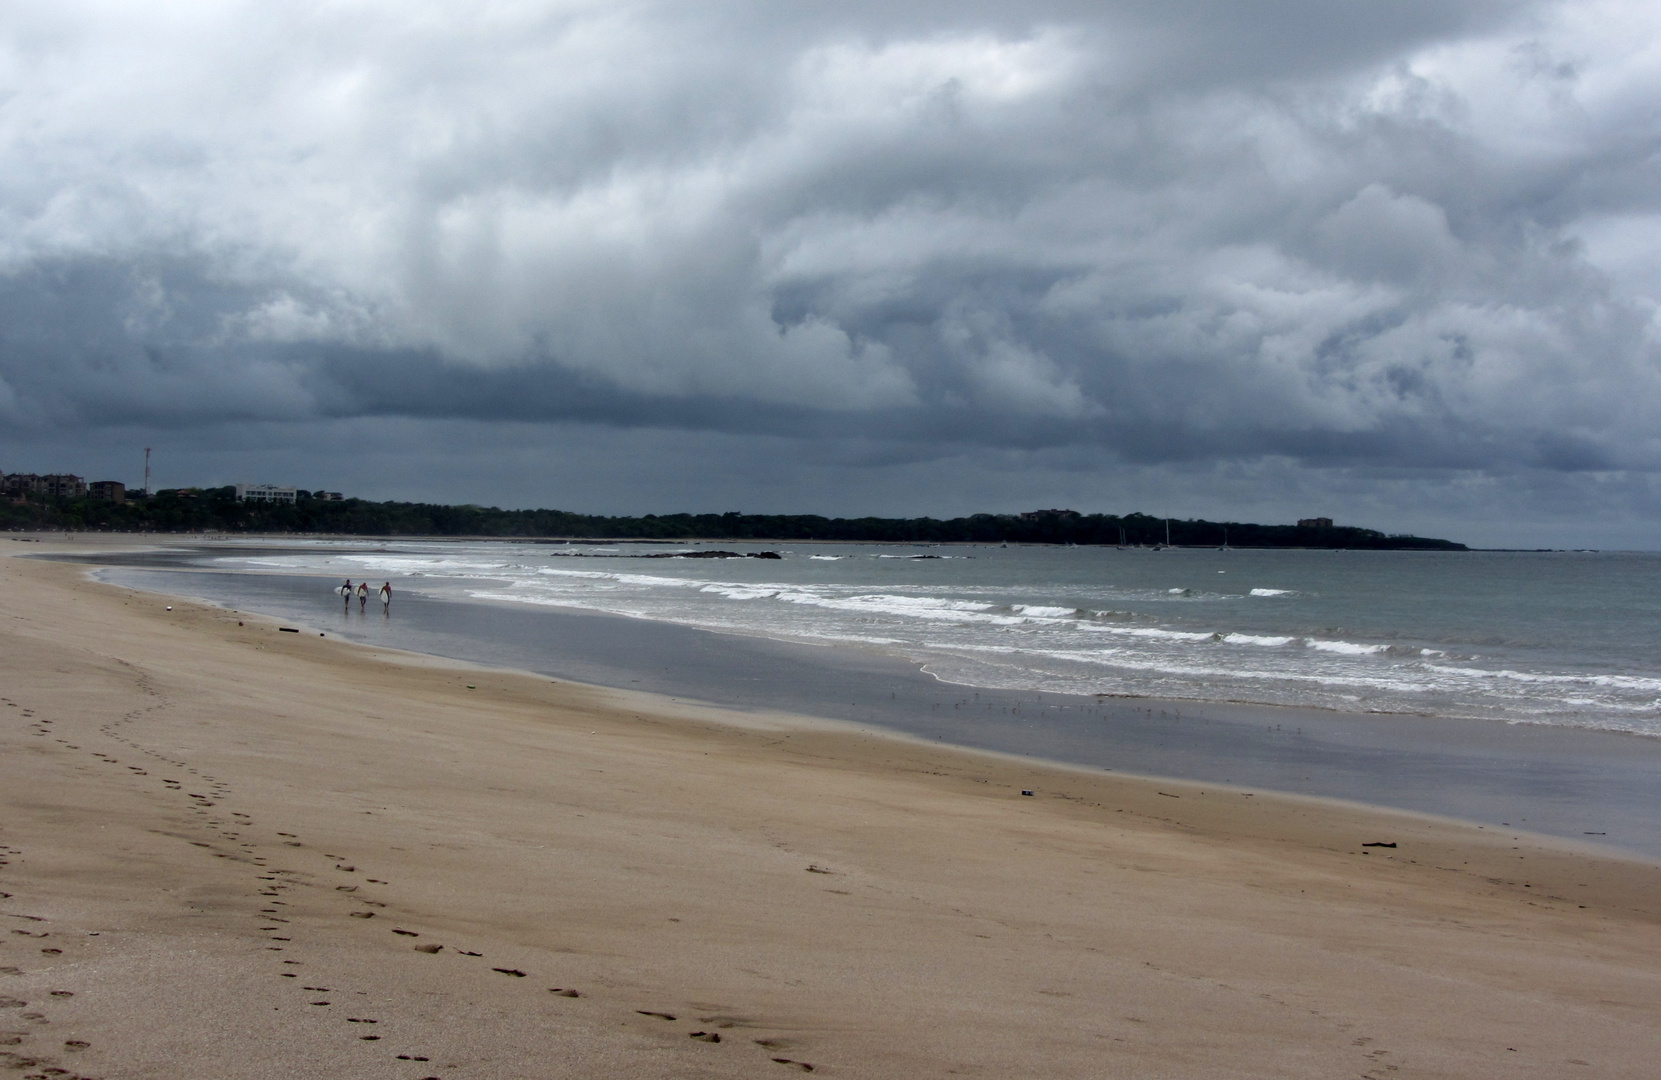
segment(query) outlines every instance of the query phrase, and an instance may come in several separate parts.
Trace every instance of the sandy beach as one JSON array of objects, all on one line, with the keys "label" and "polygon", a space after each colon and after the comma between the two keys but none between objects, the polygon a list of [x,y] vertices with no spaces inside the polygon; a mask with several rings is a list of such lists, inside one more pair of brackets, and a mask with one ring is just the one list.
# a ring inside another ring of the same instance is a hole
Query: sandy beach
[{"label": "sandy beach", "polygon": [[[89,582],[84,567],[0,558],[0,1062],[27,1077],[781,1077],[806,1070],[829,1076],[1216,1077],[1637,1077],[1653,1075],[1661,1041],[1661,866],[1542,838],[1336,803],[1042,765],[786,717],[743,715],[347,644],[257,618]],[[53,543],[9,543],[8,556],[52,550]]]}]

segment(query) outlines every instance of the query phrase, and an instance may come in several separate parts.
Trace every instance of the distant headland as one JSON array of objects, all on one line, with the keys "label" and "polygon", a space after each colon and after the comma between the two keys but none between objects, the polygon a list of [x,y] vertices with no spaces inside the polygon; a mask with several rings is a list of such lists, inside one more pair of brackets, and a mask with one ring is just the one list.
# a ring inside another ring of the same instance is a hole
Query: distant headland
[{"label": "distant headland", "polygon": [[1044,544],[1094,546],[1283,548],[1464,551],[1467,546],[1448,540],[1387,533],[1315,518],[1282,525],[1159,518],[1140,513],[1109,515],[1053,509],[1016,514],[980,514],[949,519],[723,513],[648,515],[637,517],[586,515],[551,509],[519,510],[344,498],[338,493],[260,485],[160,490],[150,496],[122,491],[95,494],[85,485],[55,485],[59,492],[13,489],[0,504],[0,529],[16,531],[73,530],[124,532],[474,537],[555,540],[875,542]]}]

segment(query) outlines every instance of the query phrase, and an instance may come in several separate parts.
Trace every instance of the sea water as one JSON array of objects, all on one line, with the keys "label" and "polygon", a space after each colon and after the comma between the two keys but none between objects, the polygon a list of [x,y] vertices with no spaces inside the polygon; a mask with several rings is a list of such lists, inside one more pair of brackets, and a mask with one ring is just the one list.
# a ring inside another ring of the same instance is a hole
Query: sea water
[{"label": "sea water", "polygon": [[[410,592],[465,603],[579,609],[783,640],[842,644],[914,661],[944,682],[974,687],[1503,720],[1661,734],[1661,553],[1392,552],[811,544],[559,544],[505,541],[356,541],[221,543],[196,563],[228,571],[392,581],[395,596]],[[716,550],[781,557],[692,558]]]}]

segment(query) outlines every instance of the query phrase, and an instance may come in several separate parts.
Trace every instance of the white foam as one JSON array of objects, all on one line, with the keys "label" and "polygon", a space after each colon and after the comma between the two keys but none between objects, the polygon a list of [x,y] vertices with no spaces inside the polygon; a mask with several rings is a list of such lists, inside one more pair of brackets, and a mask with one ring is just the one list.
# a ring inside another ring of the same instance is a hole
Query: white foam
[{"label": "white foam", "polygon": [[439,573],[457,576],[475,576],[480,572],[525,571],[531,569],[527,564],[498,561],[434,556],[407,556],[354,554],[334,557],[327,561],[329,566],[344,568],[357,567],[362,571],[373,570],[382,574],[398,575],[416,572]]},{"label": "white foam", "polygon": [[1294,590],[1266,588],[1251,588],[1250,595],[1256,597],[1271,597],[1292,595]]},{"label": "white foam", "polygon": [[241,566],[277,569],[313,569],[316,565],[316,559],[288,559],[263,557],[221,556],[215,559],[214,562]]},{"label": "white foam", "polygon": [[1523,683],[1592,686],[1643,692],[1661,692],[1661,679],[1645,677],[1612,675],[1582,675],[1527,672],[1505,669],[1486,669],[1437,665],[1425,665],[1430,670],[1479,679],[1502,679]]},{"label": "white foam", "polygon": [[1252,635],[1237,632],[1227,634],[1222,637],[1223,641],[1229,644],[1235,644],[1274,647],[1284,646],[1293,642],[1295,638],[1287,636]]},{"label": "white foam", "polygon": [[760,586],[735,586],[716,584],[706,584],[698,591],[718,595],[734,600],[756,600],[777,597],[781,590],[776,587]]},{"label": "white foam", "polygon": [[540,575],[588,580],[609,580],[637,586],[699,589],[707,585],[718,585],[723,583],[695,579],[610,571],[551,568],[540,568],[535,572]]},{"label": "white foam", "polygon": [[[887,615],[918,619],[980,622],[996,625],[1017,625],[1031,621],[1033,617],[993,614],[996,605],[984,602],[925,596],[909,596],[891,593],[836,595],[832,587],[815,587],[768,583],[737,583],[602,571],[545,568],[538,572],[546,576],[609,582],[651,588],[664,587],[745,602],[768,601],[840,611]],[[496,599],[512,599],[514,594],[504,594]]]},{"label": "white foam", "polygon": [[[1437,691],[1437,686],[1407,679],[1345,672],[1306,673],[1283,670],[1258,670],[1233,666],[1221,666],[1191,661],[1184,657],[1156,656],[1129,653],[1123,650],[1008,650],[1025,654],[1119,669],[1147,672],[1187,679],[1200,678],[1217,678],[1267,684],[1282,682],[1321,686],[1345,686],[1415,695]],[[945,652],[1003,651],[984,646],[953,644],[938,646]]]},{"label": "white foam", "polygon": [[1305,639],[1305,646],[1319,651],[1350,656],[1375,655],[1386,651],[1389,646],[1360,644],[1339,640],[1310,639]]},{"label": "white foam", "polygon": [[1213,632],[1196,632],[1170,630],[1159,628],[1105,626],[1095,624],[1083,624],[1080,628],[1091,632],[1138,638],[1199,642],[1216,640],[1217,635]]}]

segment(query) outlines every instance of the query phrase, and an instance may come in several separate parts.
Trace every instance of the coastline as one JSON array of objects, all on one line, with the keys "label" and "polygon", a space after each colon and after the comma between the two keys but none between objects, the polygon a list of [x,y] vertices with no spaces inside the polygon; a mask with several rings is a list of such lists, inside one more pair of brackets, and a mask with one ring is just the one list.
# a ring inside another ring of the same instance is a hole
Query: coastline
[{"label": "coastline", "polygon": [[319,601],[333,583],[312,577],[191,570],[189,553],[100,573],[101,578],[167,595],[188,595],[234,609],[257,610],[364,644],[517,669],[587,685],[642,690],[734,710],[794,713],[859,724],[941,743],[1117,772],[1329,798],[1462,820],[1492,828],[1524,829],[1661,860],[1661,739],[1636,734],[1494,720],[1145,697],[1109,698],[967,686],[942,681],[917,661],[847,644],[794,641],[551,606],[444,600],[405,591],[390,621]]},{"label": "coastline", "polygon": [[1531,837],[1381,810],[1046,765],[757,713],[727,715],[515,672],[471,669],[278,629],[271,621],[85,581],[83,567],[5,558],[0,840],[14,855],[0,871],[0,914],[27,931],[0,946],[0,993],[28,1005],[0,1017],[23,1040],[2,1050],[98,1075],[169,1076],[183,1063],[219,1075],[428,1076],[781,1076],[805,1063],[828,1075],[1332,1075],[1335,1071],[1432,1076],[1644,1075],[1661,1040],[1661,865]]}]

